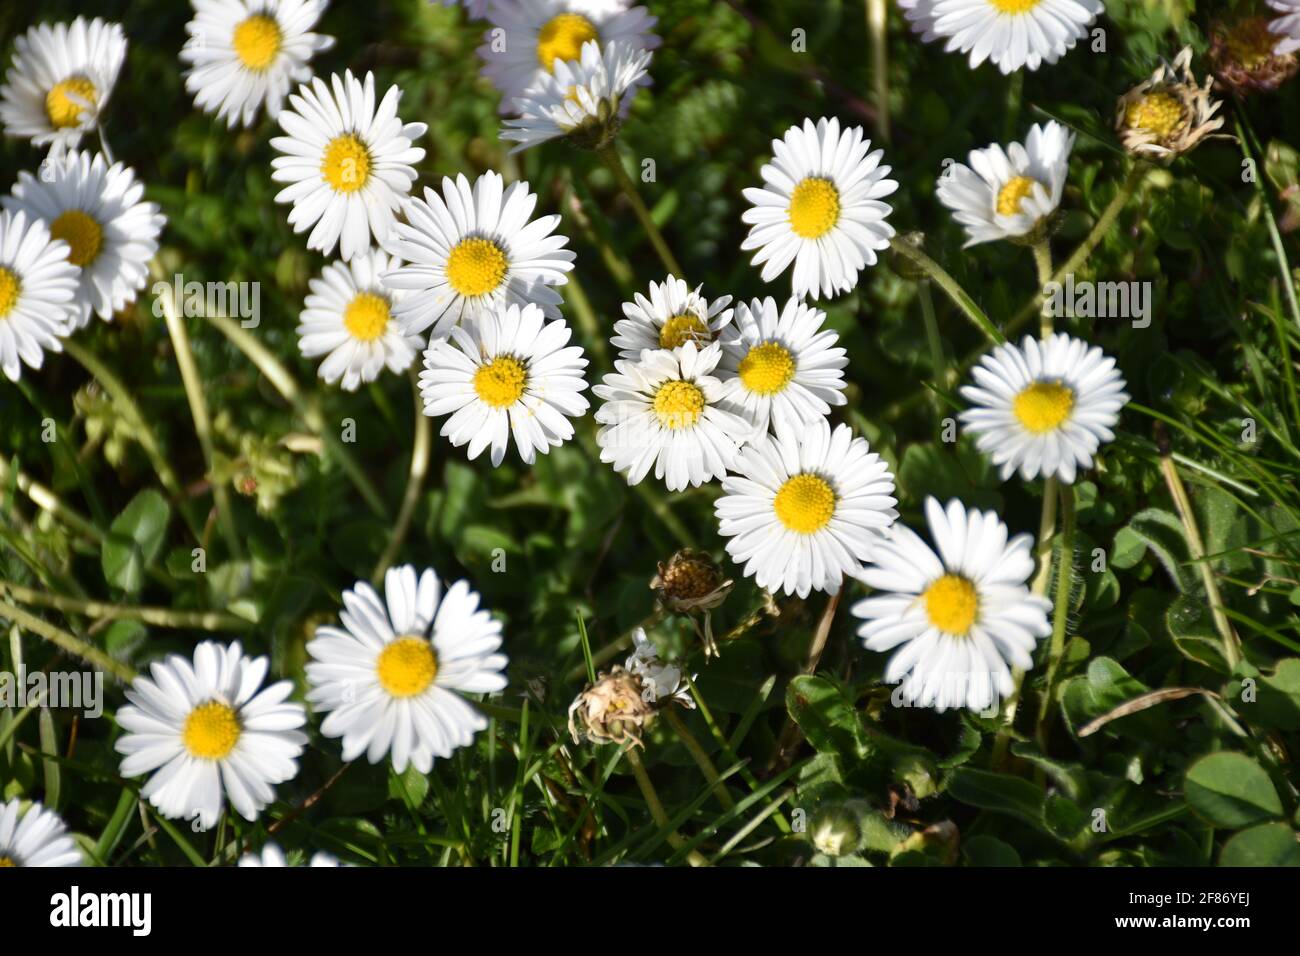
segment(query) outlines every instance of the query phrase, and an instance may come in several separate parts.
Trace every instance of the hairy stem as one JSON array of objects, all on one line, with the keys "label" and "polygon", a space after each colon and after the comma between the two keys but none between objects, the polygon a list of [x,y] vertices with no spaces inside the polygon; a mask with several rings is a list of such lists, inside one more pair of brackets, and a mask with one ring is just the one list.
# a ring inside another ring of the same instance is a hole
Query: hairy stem
[{"label": "hairy stem", "polygon": [[891,248],[919,268],[942,289],[982,333],[995,343],[1000,344],[1006,340],[971,297],[952,277],[948,272],[918,246],[904,238],[896,236],[890,240]]},{"label": "hairy stem", "polygon": [[685,274],[670,249],[645,203],[639,194],[635,184],[625,170],[614,146],[610,145],[597,151],[599,156],[610,170],[627,198],[663,264],[672,275],[685,281]]},{"label": "hairy stem", "polygon": [[384,573],[396,558],[407,535],[415,509],[423,489],[429,465],[432,442],[432,420],[425,414],[416,372],[412,369],[409,375],[414,393],[414,431],[411,458],[405,491],[394,528],[371,576],[372,583],[377,586]]}]

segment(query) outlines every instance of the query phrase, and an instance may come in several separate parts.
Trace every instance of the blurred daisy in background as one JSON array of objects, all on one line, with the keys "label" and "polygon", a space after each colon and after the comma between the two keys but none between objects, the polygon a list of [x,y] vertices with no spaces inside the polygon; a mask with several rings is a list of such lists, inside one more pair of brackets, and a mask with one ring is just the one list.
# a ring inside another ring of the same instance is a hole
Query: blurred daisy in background
[{"label": "blurred daisy in background", "polygon": [[577,145],[594,149],[604,148],[613,141],[622,119],[630,107],[635,87],[646,75],[652,56],[651,52],[623,42],[610,43],[603,48],[594,40],[583,45],[580,61],[556,61],[553,72],[545,73],[534,89],[515,100],[515,110],[520,116],[505,121],[501,139],[519,143],[510,152],[517,152],[550,140],[565,137]]},{"label": "blurred daisy in background", "polygon": [[[500,112],[506,114],[515,112],[517,98],[525,96],[542,83],[547,75],[555,73],[558,63],[582,60],[584,45],[592,41],[605,48],[619,41],[627,48],[649,50],[657,48],[661,40],[651,32],[657,21],[643,6],[629,8],[625,0],[490,0],[487,13],[489,27],[478,53],[484,64],[482,72],[502,93]],[[648,84],[649,76],[643,76],[637,83]]]},{"label": "blurred daisy in background", "polygon": [[21,811],[23,801],[14,798],[0,805],[0,869],[22,867],[80,867],[83,862],[81,853],[65,824],[58,814],[37,802],[30,802],[25,811]]},{"label": "blurred daisy in background", "polygon": [[400,265],[400,261],[379,250],[372,249],[348,262],[338,261],[326,266],[318,277],[312,279],[297,329],[300,350],[305,358],[326,357],[319,367],[319,377],[328,384],[341,383],[343,390],[354,391],[360,384],[374,381],[385,367],[398,374],[410,366],[425,344],[420,336],[404,334],[392,314],[393,306],[404,293],[384,287],[379,276]]},{"label": "blurred daisy in background", "polygon": [[531,465],[537,453],[543,454],[571,439],[575,431],[569,419],[583,416],[590,405],[581,393],[587,386],[583,373],[588,363],[580,346],[570,345],[572,332],[562,320],[546,321],[543,311],[535,305],[498,305],[470,325],[451,328],[450,337],[434,341],[426,352],[420,383],[426,416],[450,415],[440,432],[457,447],[468,445],[468,458],[473,459],[490,446],[493,467],[501,465],[512,434],[521,459]]},{"label": "blurred daisy in background", "polygon": [[0,91],[0,118],[8,135],[30,139],[37,146],[53,144],[54,153],[79,144],[82,134],[95,128],[108,103],[126,54],[127,41],[120,24],[78,17],[71,23],[39,23],[15,39],[13,60]]},{"label": "blurred daisy in background", "polygon": [[974,384],[963,386],[960,393],[973,404],[959,415],[967,430],[977,436],[977,447],[991,458],[1005,480],[1017,471],[1026,481],[1041,475],[1072,484],[1079,470],[1090,468],[1100,443],[1113,440],[1119,413],[1129,398],[1115,360],[1084,341],[1059,332],[1043,342],[1027,336],[1019,347],[1009,343],[995,348],[972,369]]},{"label": "blurred daisy in background", "polygon": [[952,163],[938,179],[937,196],[954,214],[954,219],[965,227],[968,239],[964,246],[1005,239],[1033,242],[1040,239],[1048,218],[1058,207],[1068,173],[1068,166],[1075,135],[1059,123],[1051,121],[1046,124],[1032,126],[1024,144],[1013,142],[1005,150],[998,144],[971,151],[968,158],[969,164]]},{"label": "blurred daisy in background", "polygon": [[1031,536],[1023,534],[1009,540],[1008,527],[991,511],[968,510],[955,498],[944,509],[935,498],[927,498],[924,510],[937,553],[911,530],[899,523],[879,546],[858,577],[878,593],[855,604],[851,612],[866,622],[858,629],[866,649],[883,653],[897,649],[885,667],[883,681],[892,684],[902,682],[903,699],[910,705],[943,710],[962,707],[984,712],[1015,691],[1011,667],[1030,670],[1035,642],[1051,633],[1051,601],[1031,593],[1026,583],[1034,570]]},{"label": "blurred daisy in background", "polygon": [[674,350],[646,350],[638,361],[621,360],[592,392],[604,402],[594,417],[602,426],[596,438],[601,448],[601,461],[610,463],[632,485],[639,483],[653,467],[655,478],[665,480],[668,491],[677,491],[725,476],[740,446],[754,437],[755,423],[721,407],[724,385],[714,373],[722,354],[717,343],[700,348],[690,341]]},{"label": "blurred daisy in background", "polygon": [[342,258],[348,260],[366,251],[372,239],[382,247],[392,231],[397,211],[418,175],[413,167],[426,153],[412,144],[428,129],[424,123],[403,124],[397,113],[401,90],[390,86],[377,107],[374,75],[368,72],[363,83],[348,70],[342,77],[334,73],[328,86],[319,76],[289,96],[292,107],[279,113],[279,123],[287,135],[273,138],[270,143],[281,155],[272,160],[273,180],[288,185],[275,196],[276,202],[293,204],[288,220],[297,234],[312,228],[306,246],[329,256],[338,244]]},{"label": "blurred daisy in background", "polygon": [[1279,56],[1300,51],[1300,0],[1267,0],[1269,6],[1278,11],[1281,15],[1272,20],[1269,27],[1270,32],[1280,37],[1273,51]]},{"label": "blurred daisy in background", "polygon": [[[290,866],[283,851],[277,844],[271,842],[264,845],[260,853],[246,853],[238,861],[238,867],[255,867],[282,868]],[[341,864],[333,855],[321,851],[315,853],[310,860],[310,867],[337,867]]]},{"label": "blurred daisy in background", "polygon": [[291,88],[312,78],[311,58],[335,45],[333,37],[311,32],[328,6],[328,0],[192,0],[196,16],[185,26],[189,36],[179,57],[191,67],[185,74],[186,88],[194,97],[195,105],[205,112],[215,113],[229,125],[251,126],[263,105],[271,118],[277,117]]},{"label": "blurred daisy in background", "polygon": [[410,766],[429,774],[435,757],[448,758],[455,749],[470,745],[475,733],[487,727],[487,719],[459,694],[490,694],[504,689],[507,659],[501,652],[501,624],[479,607],[479,596],[461,579],[444,592],[436,573],[430,568],[417,577],[413,565],[389,569],[385,575],[383,600],[364,580],[343,593],[342,627],[321,626],[307,646],[308,699],[317,710],[328,713],[320,729],[326,737],[342,737],[342,758],[348,762],[365,754],[373,765],[391,753],[392,766],[399,774]]},{"label": "blurred daisy in background", "polygon": [[988,59],[1005,74],[1024,68],[1036,70],[1044,63],[1053,64],[1088,34],[1088,28],[1105,9],[1101,0],[915,0],[905,9],[914,31],[922,34],[925,40],[946,38],[945,50],[968,53],[972,70]]},{"label": "blurred daisy in background", "polygon": [[846,349],[837,346],[838,334],[823,327],[827,314],[792,297],[779,310],[776,300],[770,297],[738,305],[735,321],[721,336],[723,358],[718,368],[726,386],[723,406],[755,421],[760,430],[767,431],[768,427],[798,429],[828,416],[832,405],[845,405],[843,369],[849,364]]},{"label": "blurred daisy in background", "polygon": [[0,213],[0,367],[9,381],[19,381],[22,363],[36,370],[42,368],[44,351],[62,352],[60,339],[72,333],[79,306],[76,302],[80,270],[68,260],[69,247],[66,242],[52,238],[45,223],[21,211],[13,212],[7,209]]},{"label": "blurred daisy in background", "polygon": [[744,195],[751,205],[741,218],[751,226],[741,250],[758,250],[751,263],[762,268],[762,278],[769,283],[793,264],[793,292],[796,297],[829,297],[855,288],[859,271],[877,262],[877,252],[887,247],[895,231],[885,220],[893,209],[882,199],[897,190],[898,183],[886,177],[891,167],[879,165],[884,151],[870,152],[871,144],[859,126],[841,131],[838,119],[820,119],[815,126],[810,118],[786,131],[782,139],[772,141],[774,158],[760,170],[765,186],[745,188]]},{"label": "blurred daisy in background", "polygon": [[88,325],[92,311],[106,321],[132,304],[149,280],[149,264],[158,248],[158,239],[166,222],[156,203],[143,201],[144,185],[136,180],[133,170],[120,163],[110,165],[101,154],[72,150],[59,157],[51,157],[43,167],[41,177],[20,171],[11,196],[0,198],[4,208],[23,211],[47,225],[53,238],[65,241],[69,247],[68,257],[79,273],[75,328]]},{"label": "blurred daisy in background", "polygon": [[740,452],[715,504],[721,535],[728,538],[727,553],[761,589],[806,597],[813,590],[836,592],[845,576],[856,574],[883,533],[897,519],[894,476],[864,438],[854,438],[849,426],[841,424],[833,430],[824,418],[795,431],[763,436]]},{"label": "blurred daisy in background", "polygon": [[115,719],[124,732],[114,746],[123,756],[120,773],[129,777],[152,774],[140,792],[166,817],[194,819],[206,830],[216,825],[226,796],[238,814],[251,821],[275,798],[273,786],[295,778],[307,736],[299,729],[307,722],[304,707],[288,700],[294,684],[287,680],[262,688],[270,665],[268,657],[247,658],[238,642],[225,646],[207,640],[196,646],[192,661],[175,653],[150,665],[151,677],[137,676],[125,693],[130,704],[119,709]]},{"label": "blurred daisy in background", "polygon": [[465,320],[473,320],[500,304],[537,304],[548,318],[560,318],[561,295],[552,287],[564,284],[575,257],[564,235],[553,234],[562,217],[554,214],[529,221],[538,200],[526,182],[515,182],[506,189],[499,173],[488,171],[471,184],[462,173],[454,181],[444,176],[441,195],[426,187],[423,200],[409,199],[404,208],[406,222],[398,224],[390,247],[407,263],[383,276],[387,287],[411,291],[395,311],[406,332],[417,335],[431,328],[433,339],[445,337],[451,328]]},{"label": "blurred daisy in background", "polygon": [[710,301],[701,295],[702,285],[691,290],[684,280],[669,275],[663,283],[649,282],[649,299],[639,293],[634,293],[633,301],[622,306],[625,318],[616,322],[611,344],[620,350],[620,358],[637,360],[643,350],[672,349],[691,341],[702,347],[718,339],[720,333],[732,319],[731,296],[723,296]]}]

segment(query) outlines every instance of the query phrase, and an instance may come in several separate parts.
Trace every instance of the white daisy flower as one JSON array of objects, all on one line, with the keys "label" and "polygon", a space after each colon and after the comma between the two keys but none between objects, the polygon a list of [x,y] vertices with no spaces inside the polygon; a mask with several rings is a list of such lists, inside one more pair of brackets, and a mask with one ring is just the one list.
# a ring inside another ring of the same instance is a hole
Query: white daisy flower
[{"label": "white daisy flower", "polygon": [[880,593],[858,602],[851,611],[867,622],[858,630],[868,651],[886,652],[900,647],[885,667],[884,682],[902,684],[902,697],[909,705],[944,709],[962,707],[984,712],[1015,691],[1011,667],[1030,670],[1035,642],[1051,633],[1049,599],[1032,594],[1026,584],[1034,569],[1031,535],[1021,534],[1010,540],[1008,528],[993,511],[968,510],[954,498],[945,509],[932,497],[925,504],[926,516],[938,553],[906,526],[895,525],[889,538],[877,546],[869,564],[858,577]]},{"label": "white daisy flower", "polygon": [[721,334],[723,356],[719,369],[726,385],[723,406],[755,421],[763,432],[769,427],[797,429],[821,420],[830,413],[831,407],[846,404],[843,370],[848,364],[847,351],[837,345],[838,335],[832,330],[823,328],[827,314],[792,297],[780,309],[772,297],[738,305],[735,322]]},{"label": "white daisy flower", "polygon": [[305,358],[326,357],[319,367],[319,378],[332,385],[340,382],[345,390],[354,391],[360,384],[374,381],[385,367],[397,374],[409,367],[424,346],[421,337],[402,333],[391,312],[404,293],[387,288],[381,281],[381,275],[400,265],[400,261],[379,250],[372,249],[350,261],[338,261],[326,266],[319,277],[311,279],[300,324],[297,328],[300,350]]},{"label": "white daisy flower", "polygon": [[1268,4],[1282,15],[1273,19],[1269,25],[1270,32],[1281,37],[1273,51],[1275,55],[1280,56],[1300,50],[1300,0],[1268,0]]},{"label": "white daisy flower", "polygon": [[824,418],[798,430],[763,436],[741,451],[732,469],[736,474],[722,481],[723,496],[717,499],[715,508],[730,557],[763,589],[806,597],[813,590],[835,593],[845,575],[854,575],[896,517],[893,475],[865,439],[853,437],[850,427],[842,423],[833,430]]},{"label": "white daisy flower", "polygon": [[77,146],[84,133],[95,128],[108,103],[126,54],[127,42],[121,26],[98,18],[89,21],[79,16],[71,23],[37,24],[15,39],[13,62],[0,89],[0,118],[8,135],[30,139],[36,147],[52,143],[54,151]]},{"label": "white daisy flower", "polygon": [[198,818],[201,827],[208,830],[216,824],[226,796],[238,814],[251,821],[274,799],[274,785],[294,779],[307,737],[300,729],[307,721],[303,706],[287,700],[294,687],[288,679],[261,689],[269,667],[268,657],[246,658],[238,641],[228,646],[205,640],[195,648],[193,662],[175,653],[150,665],[151,677],[137,677],[125,693],[130,703],[117,711],[117,722],[126,732],[114,744],[123,757],[120,770],[125,777],[153,773],[141,792],[166,818]]},{"label": "white daisy flower", "polygon": [[718,340],[720,334],[732,319],[731,296],[723,296],[711,301],[701,295],[702,285],[690,290],[685,281],[669,275],[663,283],[649,282],[649,299],[639,293],[634,293],[634,301],[622,305],[625,318],[616,322],[611,344],[620,350],[620,358],[638,360],[643,350],[672,349],[691,341],[701,347]]},{"label": "white daisy flower", "polygon": [[752,205],[741,218],[752,226],[741,250],[758,249],[751,263],[763,266],[762,279],[771,282],[793,263],[793,292],[796,297],[832,295],[855,288],[859,271],[877,261],[877,251],[887,248],[895,230],[885,220],[893,208],[881,200],[898,189],[898,182],[887,178],[891,167],[879,165],[884,151],[870,152],[871,144],[859,126],[841,131],[838,119],[820,119],[815,127],[811,119],[788,129],[781,140],[773,140],[774,160],[762,167],[763,188],[746,188],[743,195]]},{"label": "white daisy flower", "polygon": [[502,463],[512,434],[521,459],[531,465],[537,453],[545,454],[572,438],[575,431],[569,419],[584,416],[590,404],[580,393],[588,386],[583,375],[588,362],[580,346],[569,345],[573,333],[561,319],[547,322],[541,309],[534,305],[500,305],[469,326],[452,328],[449,338],[435,340],[426,351],[420,382],[426,416],[450,415],[440,431],[457,448],[468,444],[468,458],[473,459],[490,446],[493,467]]},{"label": "white daisy flower", "polygon": [[[514,112],[516,99],[529,93],[563,62],[582,60],[583,45],[593,40],[604,47],[619,41],[633,49],[654,50],[661,41],[651,32],[657,21],[642,5],[628,9],[626,0],[490,0],[487,15],[489,27],[478,53],[484,64],[482,72],[502,93],[500,111],[504,114]],[[649,76],[641,76],[638,85],[648,84]]]},{"label": "white daisy flower", "polygon": [[83,861],[81,853],[64,822],[57,813],[36,802],[31,802],[25,812],[20,813],[22,802],[16,797],[0,805],[0,868],[23,867],[80,867]]},{"label": "white daisy flower", "polygon": [[512,153],[561,137],[569,137],[580,144],[596,148],[607,144],[630,107],[636,85],[646,76],[652,56],[651,52],[624,42],[609,43],[603,48],[594,40],[583,45],[580,61],[556,61],[553,73],[546,73],[532,91],[516,99],[515,104],[519,117],[506,120],[500,138],[518,143]]},{"label": "white daisy flower", "polygon": [[455,749],[470,745],[475,733],[488,727],[486,718],[457,693],[492,694],[505,688],[507,656],[500,654],[501,624],[479,607],[479,597],[463,579],[443,593],[437,574],[430,568],[417,578],[415,568],[409,565],[387,570],[383,601],[364,580],[343,593],[342,627],[320,626],[306,650],[313,660],[305,666],[311,689],[307,697],[317,710],[329,712],[320,729],[326,737],[342,737],[342,759],[350,761],[365,753],[372,765],[391,753],[393,768],[401,774],[410,764],[422,773],[430,773],[434,757],[448,758]]},{"label": "white daisy flower", "polygon": [[31,218],[43,220],[54,239],[62,239],[71,247],[68,256],[80,275],[74,326],[82,328],[89,323],[92,311],[106,321],[133,303],[148,281],[149,264],[158,248],[158,238],[167,221],[156,203],[143,201],[144,185],[136,180],[134,171],[120,163],[110,165],[101,154],[70,150],[61,157],[51,157],[39,177],[20,171],[11,196],[0,199],[6,209],[25,211]]},{"label": "white daisy flower", "polygon": [[1079,470],[1089,468],[1102,441],[1112,441],[1120,410],[1127,402],[1126,383],[1113,360],[1099,348],[1059,332],[1043,342],[1027,336],[1019,347],[1007,343],[986,354],[971,371],[976,384],[963,386],[960,393],[974,405],[959,415],[967,430],[977,435],[977,448],[989,455],[1005,480],[1018,470],[1023,479],[1055,476],[1068,485],[1074,481]]},{"label": "white daisy flower", "polygon": [[676,664],[660,660],[657,646],[648,638],[644,628],[638,627],[633,630],[634,653],[626,659],[624,669],[640,678],[642,686],[642,699],[648,703],[664,705],[670,702],[675,702],[689,709],[695,709],[695,702],[688,685],[682,681],[682,668]]},{"label": "white daisy flower", "polygon": [[1102,0],[916,0],[907,14],[915,32],[923,33],[923,39],[947,38],[945,50],[969,53],[970,66],[973,70],[988,58],[1005,74],[1024,68],[1036,71],[1042,63],[1053,64],[1088,34],[1088,29],[1104,8]]},{"label": "white daisy flower", "polygon": [[282,154],[272,160],[274,181],[289,184],[275,196],[277,202],[294,204],[288,219],[296,234],[311,228],[307,246],[329,256],[339,243],[342,258],[349,260],[367,250],[372,235],[376,244],[383,246],[393,229],[396,211],[418,175],[412,165],[424,158],[425,150],[411,145],[428,129],[424,123],[403,124],[397,113],[401,92],[397,86],[390,87],[377,107],[374,75],[368,72],[363,83],[348,71],[341,77],[334,73],[329,86],[318,76],[288,97],[293,108],[279,112],[279,123],[288,135],[272,138],[271,145]]},{"label": "white daisy flower", "polygon": [[954,218],[965,227],[968,237],[965,247],[985,242],[1024,237],[1031,241],[1039,234],[1039,228],[1058,207],[1068,174],[1069,158],[1076,136],[1060,123],[1052,122],[1032,126],[1024,145],[1014,141],[1005,151],[998,143],[969,152],[969,165],[953,162],[938,179],[937,194],[940,201],[954,212]]},{"label": "white daisy flower", "polygon": [[36,370],[42,368],[44,351],[62,352],[60,339],[72,333],[77,312],[78,268],[68,260],[70,248],[66,242],[52,238],[44,222],[31,218],[24,211],[12,212],[6,209],[0,213],[0,368],[11,381],[19,381],[22,363]]},{"label": "white daisy flower", "polygon": [[934,30],[933,0],[897,0],[898,6],[904,13],[905,18],[912,24],[913,32],[921,35],[923,41],[929,42],[940,37]]},{"label": "white daisy flower", "polygon": [[[265,844],[260,854],[250,853],[242,855],[238,862],[238,867],[267,868],[284,868],[290,866],[282,849],[276,844],[272,842]],[[327,852],[319,851],[311,857],[309,866],[313,868],[322,867],[340,867],[339,860]]]},{"label": "white daisy flower", "polygon": [[263,105],[271,118],[277,117],[291,88],[312,78],[311,58],[333,47],[334,37],[311,32],[328,6],[328,0],[192,0],[196,16],[185,26],[189,37],[179,55],[191,68],[185,73],[186,87],[197,107],[226,121],[228,126],[251,126]]},{"label": "white daisy flower", "polygon": [[472,188],[464,175],[443,180],[441,195],[426,187],[423,200],[409,199],[404,206],[406,222],[397,225],[391,247],[407,264],[383,276],[389,288],[412,291],[396,310],[396,317],[408,333],[421,333],[433,326],[432,338],[446,337],[450,328],[466,320],[473,321],[499,304],[537,304],[548,318],[559,318],[562,297],[552,286],[565,284],[575,256],[565,236],[552,234],[562,219],[556,214],[529,221],[538,200],[526,182],[517,182],[504,189],[501,175],[490,171],[479,177]]},{"label": "white daisy flower", "polygon": [[602,461],[610,463],[633,485],[641,482],[653,465],[655,478],[665,480],[668,491],[679,491],[724,476],[734,460],[738,449],[756,433],[756,423],[721,407],[725,385],[713,374],[722,354],[716,342],[701,349],[690,341],[674,350],[645,350],[638,361],[617,360],[614,368],[592,392],[604,401],[594,418],[603,426],[597,435]]}]

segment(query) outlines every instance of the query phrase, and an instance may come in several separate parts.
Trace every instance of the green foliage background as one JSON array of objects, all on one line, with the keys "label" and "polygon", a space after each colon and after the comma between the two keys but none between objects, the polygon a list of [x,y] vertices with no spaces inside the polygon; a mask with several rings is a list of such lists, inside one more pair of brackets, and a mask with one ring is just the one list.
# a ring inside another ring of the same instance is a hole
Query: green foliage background
[{"label": "green foliage background", "polygon": [[[685,859],[692,848],[722,864],[826,863],[808,838],[831,814],[854,822],[862,848],[841,864],[1300,864],[1294,756],[1300,744],[1300,402],[1294,384],[1300,329],[1285,292],[1296,241],[1300,86],[1295,84],[1226,109],[1228,133],[1245,117],[1254,136],[1213,142],[1146,180],[1082,272],[1089,278],[1154,282],[1155,322],[1144,330],[1117,320],[1064,319],[1058,325],[1116,355],[1133,396],[1118,437],[1079,486],[1067,651],[1050,700],[1041,666],[1030,673],[1009,758],[994,760],[995,719],[894,708],[880,679],[885,657],[860,650],[845,600],[815,676],[798,676],[826,598],[781,601],[774,617],[746,579],[714,616],[715,631],[742,630],[706,666],[688,621],[657,615],[648,583],[659,561],[684,544],[723,554],[712,510],[717,485],[670,496],[652,480],[632,490],[596,457],[590,416],[576,441],[527,467],[471,462],[441,439],[401,559],[470,580],[504,621],[511,682],[489,731],[426,776],[358,764],[339,777],[338,743],[314,736],[299,774],[256,826],[237,819],[209,834],[136,813],[138,783],[117,778],[113,721],[0,710],[0,787],[58,808],[97,859],[115,865],[228,861],[240,840],[258,847],[272,824],[282,844],[366,863],[574,864]],[[228,340],[202,318],[186,320],[217,430],[218,467],[207,475],[168,334],[147,293],[131,312],[76,338],[125,384],[179,481],[180,495],[162,485],[132,415],[66,355],[0,392],[0,579],[42,592],[126,604],[229,611],[249,623],[238,638],[299,684],[309,632],[337,612],[340,590],[369,575],[393,524],[370,511],[331,454],[313,454],[307,423]],[[664,42],[619,142],[628,165],[654,159],[657,177],[641,189],[690,279],[712,295],[786,297],[788,275],[767,287],[741,252],[743,188],[756,182],[773,138],[806,116],[836,115],[875,134],[866,25],[862,2],[649,0]],[[31,22],[97,14],[123,22],[131,47],[106,123],[113,154],[133,167],[168,217],[160,263],[167,277],[261,283],[259,341],[291,370],[331,432],[356,421],[355,455],[394,513],[405,486],[414,412],[407,380],[391,375],[353,395],[318,387],[293,333],[309,279],[325,262],[291,232],[270,177],[272,122],[234,133],[193,109],[177,58],[190,8],[177,0],[51,1],[0,7],[0,55]],[[895,227],[914,231],[1001,328],[1033,304],[1036,280],[1028,251],[1005,243],[963,252],[961,231],[933,196],[942,162],[1054,116],[1080,132],[1053,251],[1062,262],[1117,191],[1127,164],[1110,131],[1115,98],[1187,42],[1203,53],[1208,22],[1234,5],[1109,0],[1102,53],[1082,45],[1057,65],[1013,79],[918,41],[891,8],[888,47]],[[369,70],[404,89],[401,117],[429,123],[420,186],[491,169],[531,181],[544,212],[560,212],[578,258],[564,308],[599,376],[611,367],[607,340],[622,303],[664,273],[611,177],[590,154],[555,144],[510,159],[498,138],[497,95],[477,73],[481,26],[438,4],[336,1],[318,29],[339,39],[315,71]],[[942,442],[943,420],[962,404],[934,364],[923,326],[918,284],[887,258],[851,294],[823,304],[851,357],[846,421],[895,467],[904,521],[919,528],[926,494],[997,509],[1015,532],[1037,529],[1042,483],[1003,482],[967,441]],[[678,736],[659,721],[643,758],[683,843],[669,844],[616,749],[568,742],[564,713],[585,679],[579,620],[597,654],[638,623],[689,665],[725,748],[699,711],[682,717],[725,775],[730,808],[711,793]],[[194,645],[200,632],[32,606],[26,610],[134,667]],[[1196,526],[1247,661],[1227,667],[1200,571],[1160,466],[1162,441],[1189,490]],[[963,367],[985,346],[981,335],[935,290],[944,365]],[[25,626],[1,643],[4,666],[70,668],[58,649]],[[38,510],[19,489],[26,477],[48,486],[93,527],[79,530]],[[1197,688],[1084,735],[1079,728],[1146,690]],[[210,479],[233,493],[238,552],[218,533]],[[0,145],[0,183],[41,159],[25,141]],[[207,573],[192,573],[192,548],[207,548]],[[1242,176],[1246,152],[1259,159],[1257,182]],[[790,52],[794,29],[806,30],[807,53]],[[42,441],[45,418],[57,422],[57,442]],[[791,718],[800,734],[777,758]]]}]

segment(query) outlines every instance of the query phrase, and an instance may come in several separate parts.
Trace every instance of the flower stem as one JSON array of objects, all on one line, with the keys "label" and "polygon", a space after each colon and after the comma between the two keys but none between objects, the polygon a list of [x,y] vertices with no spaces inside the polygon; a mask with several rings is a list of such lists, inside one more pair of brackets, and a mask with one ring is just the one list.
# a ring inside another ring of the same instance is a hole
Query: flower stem
[{"label": "flower stem", "polygon": [[1041,299],[1040,310],[1040,337],[1044,340],[1050,337],[1053,331],[1053,318],[1049,297],[1046,291],[1047,284],[1051,281],[1052,273],[1052,266],[1050,246],[1046,238],[1033,245],[1033,251]]},{"label": "flower stem", "polygon": [[[630,746],[623,752],[632,769],[636,781],[653,819],[658,826],[663,829],[669,828],[671,822],[635,748]],[[674,849],[680,849],[686,842],[677,831],[670,829],[667,834],[667,840]],[[696,851],[691,851],[687,858],[692,866],[708,865],[706,859]]]},{"label": "flower stem", "polygon": [[624,168],[615,146],[611,144],[596,151],[610,170],[627,198],[663,264],[671,275],[685,281],[685,274],[670,249],[646,205],[637,191],[636,186]]},{"label": "flower stem", "polygon": [[[918,285],[918,293],[932,366],[932,373],[935,387],[946,390],[949,386],[945,355],[936,317],[929,279],[923,279]],[[943,398],[935,392],[932,396],[937,410],[942,410]]]},{"label": "flower stem", "polygon": [[890,126],[887,39],[887,0],[867,0],[865,5],[867,26],[871,44],[874,94],[874,104],[876,108],[876,125],[877,134],[883,143],[888,144],[891,138]]},{"label": "flower stem", "polygon": [[681,740],[709,784],[714,788],[714,792],[724,809],[729,811],[735,808],[735,800],[720,781],[720,776],[716,767],[698,740],[690,731],[686,724],[675,712],[671,704],[659,712]]},{"label": "flower stem", "polygon": [[[1272,206],[1272,200],[1265,189],[1262,177],[1257,173],[1252,179],[1263,209],[1275,255],[1278,261],[1278,271],[1294,323],[1300,328],[1300,305],[1289,261]],[[1258,144],[1246,113],[1238,101],[1236,122],[1239,142],[1244,157],[1253,164],[1254,160],[1250,144],[1253,139],[1258,149]]]},{"label": "flower stem", "polygon": [[14,467],[4,456],[0,454],[0,484],[7,486],[12,481],[19,491],[23,492],[36,506],[75,531],[96,543],[102,543],[106,534],[90,521],[64,503],[55,492]]},{"label": "flower stem", "polygon": [[998,330],[965,290],[953,279],[949,273],[918,246],[903,238],[896,236],[890,240],[891,248],[926,273],[928,277],[934,281],[978,328],[993,342],[1000,344],[1005,341],[1003,334]]},{"label": "flower stem", "polygon": [[1059,489],[1061,524],[1061,543],[1053,612],[1053,624],[1049,647],[1044,690],[1040,704],[1038,736],[1041,750],[1046,748],[1047,721],[1052,702],[1055,679],[1064,653],[1073,575],[1073,539],[1075,528],[1075,500],[1073,486],[1061,485]]},{"label": "flower stem", "polygon": [[38,591],[0,579],[0,597],[9,594],[16,600],[29,605],[52,608],[65,612],[93,618],[138,620],[147,624],[168,628],[214,631],[242,631],[253,627],[252,622],[223,611],[190,611],[156,607],[139,607],[113,604]]},{"label": "flower stem", "polygon": [[408,479],[395,526],[371,576],[372,583],[377,586],[384,573],[395,559],[407,535],[413,515],[423,488],[429,465],[432,442],[432,430],[431,419],[425,414],[416,372],[412,369],[409,374],[414,394],[414,435]]},{"label": "flower stem", "polygon": [[130,666],[111,657],[97,647],[65,631],[50,624],[12,603],[0,604],[0,618],[8,619],[21,628],[36,634],[65,651],[78,657],[125,682],[133,681],[138,674]]}]

